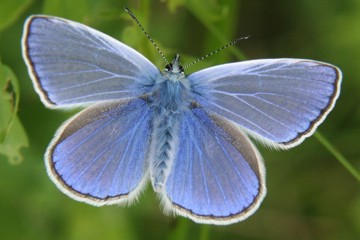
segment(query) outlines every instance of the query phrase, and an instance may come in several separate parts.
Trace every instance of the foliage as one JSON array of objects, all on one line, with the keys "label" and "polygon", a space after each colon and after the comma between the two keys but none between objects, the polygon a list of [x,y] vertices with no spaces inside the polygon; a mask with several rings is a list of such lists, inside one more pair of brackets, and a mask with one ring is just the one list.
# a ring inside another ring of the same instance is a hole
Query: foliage
[{"label": "foliage", "polygon": [[1,88],[0,97],[0,154],[6,155],[10,162],[14,164],[22,161],[22,156],[20,153],[21,147],[28,147],[28,140],[26,134],[20,121],[17,115],[18,108],[19,102],[19,95],[20,93],[17,79],[13,72],[5,65],[0,65],[0,90]]}]

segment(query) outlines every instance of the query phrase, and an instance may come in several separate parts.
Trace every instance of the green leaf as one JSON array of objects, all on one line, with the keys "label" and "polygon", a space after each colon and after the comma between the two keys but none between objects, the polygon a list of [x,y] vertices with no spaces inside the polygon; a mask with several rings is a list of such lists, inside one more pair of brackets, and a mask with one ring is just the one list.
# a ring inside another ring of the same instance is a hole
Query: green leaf
[{"label": "green leaf", "polygon": [[28,139],[25,131],[17,115],[18,106],[19,102],[19,87],[18,82],[16,77],[10,68],[4,65],[0,65],[0,154],[4,155],[8,158],[9,162],[13,164],[20,163],[23,158],[20,152],[21,148],[28,146]]},{"label": "green leaf", "polygon": [[0,154],[5,155],[8,159],[11,164],[18,164],[22,162],[23,161],[23,157],[20,151],[23,147],[28,147],[28,139],[25,131],[18,117],[19,116],[15,116],[9,133],[3,142],[0,143]]},{"label": "green leaf", "polygon": [[13,0],[9,1],[0,1],[0,32],[9,26],[19,18],[24,10],[32,3],[32,0]]}]

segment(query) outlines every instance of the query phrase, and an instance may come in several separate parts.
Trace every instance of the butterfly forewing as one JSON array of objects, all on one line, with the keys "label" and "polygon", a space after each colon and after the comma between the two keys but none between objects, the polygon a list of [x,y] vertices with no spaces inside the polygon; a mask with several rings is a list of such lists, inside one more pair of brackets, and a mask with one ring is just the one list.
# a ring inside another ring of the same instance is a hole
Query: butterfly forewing
[{"label": "butterfly forewing", "polygon": [[265,59],[240,62],[216,66],[192,74],[188,77],[193,86],[193,90],[196,101],[207,110],[228,118],[241,126],[249,133],[271,146],[288,148],[299,144],[305,137],[309,136],[324,119],[334,105],[340,91],[341,73],[339,69],[329,64],[309,60],[293,59]]},{"label": "butterfly forewing", "polygon": [[117,100],[132,97],[137,97],[151,90],[156,77],[160,74],[159,70],[149,61],[135,50],[104,34],[81,24],[60,18],[44,16],[33,16],[28,19],[24,29],[23,42],[23,54],[35,87],[45,104],[50,107],[64,107],[85,104],[97,101]]}]

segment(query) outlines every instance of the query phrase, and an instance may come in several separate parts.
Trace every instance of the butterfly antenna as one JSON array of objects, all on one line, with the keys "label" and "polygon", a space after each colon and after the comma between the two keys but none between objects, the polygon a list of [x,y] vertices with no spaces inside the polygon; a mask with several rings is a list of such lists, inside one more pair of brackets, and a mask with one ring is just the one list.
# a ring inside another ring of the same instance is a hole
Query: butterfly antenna
[{"label": "butterfly antenna", "polygon": [[160,49],[150,36],[145,30],[141,24],[136,17],[134,13],[130,11],[130,9],[125,6],[125,10],[135,21],[142,31],[147,37],[153,45],[158,52],[162,57],[166,63],[166,64],[170,64],[169,63],[162,51]]},{"label": "butterfly antenna", "polygon": [[236,44],[237,42],[241,40],[247,39],[251,36],[245,36],[247,37],[243,37],[235,39],[234,41],[230,42],[222,47],[210,53],[209,53],[202,57],[190,63],[183,67],[185,69],[197,63],[198,62],[203,60],[223,50],[231,46]]}]

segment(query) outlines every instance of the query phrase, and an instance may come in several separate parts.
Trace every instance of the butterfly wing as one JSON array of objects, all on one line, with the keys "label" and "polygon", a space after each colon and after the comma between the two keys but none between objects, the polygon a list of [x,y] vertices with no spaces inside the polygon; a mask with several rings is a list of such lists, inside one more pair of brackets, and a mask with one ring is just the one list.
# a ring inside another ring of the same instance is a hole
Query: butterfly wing
[{"label": "butterfly wing", "polygon": [[154,79],[160,74],[158,69],[142,55],[133,49],[106,35],[84,25],[60,18],[36,15],[29,18],[25,25],[23,37],[23,55],[35,88],[45,105],[49,107],[69,107],[96,101],[113,100],[140,96],[150,90],[154,83]]},{"label": "butterfly wing", "polygon": [[265,172],[261,157],[247,137],[232,123],[226,119],[217,115],[208,115],[202,108],[197,108],[184,114],[180,129],[179,144],[179,149],[166,183],[162,198],[166,210],[172,210],[176,213],[190,218],[196,222],[211,224],[230,224],[244,219],[252,214],[259,206],[266,193],[265,182]]},{"label": "butterfly wing", "polygon": [[339,94],[342,75],[340,70],[335,66],[325,63],[310,60],[292,59],[266,59],[240,62],[216,66],[191,74],[188,78],[191,83],[195,101],[209,111],[214,112],[240,125],[246,131],[266,144],[276,147],[288,148],[297,145],[305,138],[313,133],[318,125],[322,122],[333,107]]},{"label": "butterfly wing", "polygon": [[46,157],[46,165],[48,173],[51,178],[62,191],[74,199],[95,205],[99,205],[131,202],[139,193],[147,179],[146,151],[149,139],[151,111],[146,102],[140,99],[134,100],[99,104],[84,110],[68,121],[60,128],[47,150]]}]

